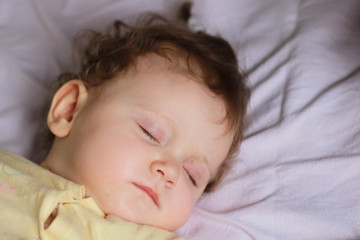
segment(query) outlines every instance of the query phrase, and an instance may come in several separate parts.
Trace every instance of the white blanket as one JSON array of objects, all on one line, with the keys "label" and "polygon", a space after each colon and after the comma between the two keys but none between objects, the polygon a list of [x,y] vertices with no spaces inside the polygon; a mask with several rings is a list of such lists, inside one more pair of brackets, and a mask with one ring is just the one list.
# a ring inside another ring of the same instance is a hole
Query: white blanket
[{"label": "white blanket", "polygon": [[[360,0],[225,0],[194,0],[192,12],[193,22],[202,26],[208,33],[220,35],[229,40],[237,52],[241,68],[246,68],[249,73],[249,84],[253,91],[248,113],[245,138],[236,161],[216,191],[203,196],[198,203],[190,220],[177,232],[190,239],[286,239],[360,239]],[[114,19],[132,20],[138,13],[148,10],[157,11],[168,16],[173,16],[181,1],[171,0],[76,1],[0,0],[0,148],[16,152],[36,160],[40,160],[38,140],[40,113],[50,88],[59,73],[70,67],[71,39],[78,30],[85,28],[101,29]]]}]

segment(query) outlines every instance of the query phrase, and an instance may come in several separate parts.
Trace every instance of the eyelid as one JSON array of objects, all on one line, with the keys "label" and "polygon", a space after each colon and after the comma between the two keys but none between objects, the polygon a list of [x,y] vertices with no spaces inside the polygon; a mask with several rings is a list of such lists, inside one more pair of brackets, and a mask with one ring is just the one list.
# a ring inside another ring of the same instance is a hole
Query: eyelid
[{"label": "eyelid", "polygon": [[195,187],[198,187],[197,181],[196,181],[189,171],[185,169],[187,176],[188,174],[189,179]]},{"label": "eyelid", "polygon": [[203,174],[201,173],[201,169],[199,169],[199,166],[191,160],[188,160],[184,162],[184,168],[187,175],[188,173],[190,181],[192,181],[193,180],[195,184],[193,184],[197,187],[201,185],[204,178]]},{"label": "eyelid", "polygon": [[168,141],[169,137],[169,132],[167,128],[166,127],[165,123],[162,122],[162,120],[148,113],[147,113],[136,114],[135,119],[136,123],[144,130],[148,133],[153,137],[158,140],[158,141],[161,145],[165,145]]},{"label": "eyelid", "polygon": [[161,142],[148,130],[144,127],[142,125],[138,124],[141,129],[145,135],[147,135],[150,139],[152,141],[158,144],[161,144]]}]

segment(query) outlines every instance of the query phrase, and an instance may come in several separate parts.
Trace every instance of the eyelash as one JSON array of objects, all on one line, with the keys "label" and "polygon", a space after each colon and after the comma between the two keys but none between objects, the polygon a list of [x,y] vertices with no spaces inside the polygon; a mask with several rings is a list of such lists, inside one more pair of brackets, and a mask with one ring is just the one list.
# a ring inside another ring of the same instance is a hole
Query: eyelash
[{"label": "eyelash", "polygon": [[139,126],[140,128],[147,137],[152,141],[158,144],[160,144],[160,141],[153,136],[152,134],[143,127],[140,125]]},{"label": "eyelash", "polygon": [[197,183],[196,182],[189,172],[186,170],[185,170],[187,175],[188,175],[189,178],[192,184],[196,187],[197,187]]}]

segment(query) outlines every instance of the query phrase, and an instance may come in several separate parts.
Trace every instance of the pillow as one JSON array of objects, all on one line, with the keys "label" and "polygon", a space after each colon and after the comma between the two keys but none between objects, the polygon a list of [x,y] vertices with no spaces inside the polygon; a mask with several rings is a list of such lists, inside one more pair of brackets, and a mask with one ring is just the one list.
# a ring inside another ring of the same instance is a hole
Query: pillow
[{"label": "pillow", "polygon": [[[240,68],[247,69],[252,95],[248,110],[244,141],[235,162],[215,191],[202,197],[195,208],[189,222],[177,232],[191,239],[360,239],[359,217],[360,213],[359,199],[360,193],[360,128],[358,121],[360,114],[360,42],[359,19],[360,2],[356,0],[341,1],[331,0],[309,1],[253,0],[193,0],[192,19],[209,33],[221,35],[229,41],[237,52]],[[45,103],[57,76],[71,67],[71,44],[73,36],[80,30],[86,28],[101,30],[115,19],[123,19],[130,22],[142,12],[152,10],[173,18],[182,1],[169,0],[77,1],[14,0],[0,2],[0,148],[12,151],[38,162],[43,158],[40,134],[44,126],[41,115],[47,111]]]},{"label": "pillow", "polygon": [[209,33],[222,35],[228,39],[236,50],[241,67],[245,67],[249,74],[249,84],[252,89],[252,96],[248,110],[245,138],[235,162],[216,191],[206,195],[199,201],[189,222],[177,232],[191,239],[355,239],[360,238],[359,218],[360,214],[360,124],[358,124],[360,115],[360,33],[359,29],[360,11],[360,1],[289,1],[265,0],[261,1],[231,0],[224,2],[213,0],[196,0],[193,9],[193,16]]}]

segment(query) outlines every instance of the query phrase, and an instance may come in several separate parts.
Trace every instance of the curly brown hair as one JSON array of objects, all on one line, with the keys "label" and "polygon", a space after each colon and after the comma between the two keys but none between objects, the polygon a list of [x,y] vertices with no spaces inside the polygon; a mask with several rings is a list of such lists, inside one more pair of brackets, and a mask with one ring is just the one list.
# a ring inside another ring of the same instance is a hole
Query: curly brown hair
[{"label": "curly brown hair", "polygon": [[[186,63],[189,72],[202,80],[202,84],[223,100],[226,106],[226,119],[231,130],[235,132],[234,138],[226,159],[218,171],[216,176],[210,181],[205,190],[210,191],[220,179],[228,164],[235,154],[241,142],[244,123],[244,118],[250,94],[249,90],[245,83],[246,77],[239,69],[236,55],[228,42],[221,38],[209,35],[203,32],[194,32],[188,29],[183,22],[172,22],[158,15],[152,14],[144,16],[132,26],[128,25],[121,21],[115,21],[106,33],[87,30],[79,35],[76,41],[78,47],[83,48],[79,73],[63,73],[59,78],[58,87],[70,80],[77,79],[83,80],[88,88],[97,87],[112,80],[135,64],[139,57],[149,54],[156,54],[171,60],[175,58]],[[196,70],[200,69],[200,77]]]}]

